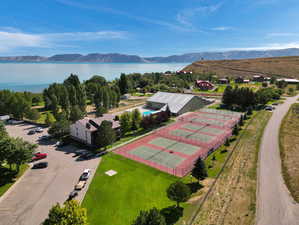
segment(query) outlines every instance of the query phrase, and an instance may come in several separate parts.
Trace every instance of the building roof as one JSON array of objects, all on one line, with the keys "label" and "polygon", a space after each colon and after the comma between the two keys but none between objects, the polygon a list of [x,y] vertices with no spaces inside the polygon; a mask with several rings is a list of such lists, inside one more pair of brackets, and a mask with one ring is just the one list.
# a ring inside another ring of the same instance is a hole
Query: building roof
[{"label": "building roof", "polygon": [[192,98],[197,97],[199,98],[199,96],[192,95],[188,94],[170,93],[166,92],[157,92],[156,94],[151,97],[146,101],[151,102],[155,102],[164,104],[168,104],[169,108],[172,113],[178,113]]},{"label": "building roof", "polygon": [[92,121],[99,126],[100,126],[103,121],[108,121],[112,122],[112,127],[113,129],[121,127],[119,121],[114,121],[115,115],[111,114],[105,114],[101,117],[95,118],[92,118],[86,117],[76,122],[77,123],[78,123],[85,127],[91,131],[95,131],[98,129],[89,121]]},{"label": "building roof", "polygon": [[282,81],[282,80],[286,82],[295,83],[299,83],[299,80],[295,79],[285,78],[281,79],[277,79],[277,81]]}]

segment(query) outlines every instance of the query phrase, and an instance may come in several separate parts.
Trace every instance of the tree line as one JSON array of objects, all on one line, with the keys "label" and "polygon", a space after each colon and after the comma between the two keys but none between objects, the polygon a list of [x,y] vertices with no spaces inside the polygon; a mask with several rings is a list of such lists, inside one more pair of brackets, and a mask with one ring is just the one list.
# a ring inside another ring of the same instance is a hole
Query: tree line
[{"label": "tree line", "polygon": [[232,108],[236,107],[236,108],[241,110],[245,110],[249,108],[252,108],[258,105],[263,105],[267,104],[270,100],[279,99],[281,94],[284,92],[280,89],[277,89],[272,87],[259,89],[259,90],[255,92],[251,89],[246,87],[242,87],[240,88],[237,86],[233,88],[232,86],[227,86],[223,94],[222,100],[222,104],[226,107],[228,108]]},{"label": "tree line", "polygon": [[31,160],[34,152],[38,145],[32,144],[20,138],[16,138],[10,137],[6,131],[5,127],[3,123],[0,123],[0,167],[5,164],[9,165],[10,170],[12,170],[12,166],[15,165],[17,173],[19,172],[19,169],[21,165]]},{"label": "tree line", "polygon": [[35,109],[32,109],[32,105],[36,105],[42,101],[42,96],[39,94],[34,94],[30,92],[14,92],[7,90],[1,90],[0,93],[0,114],[7,115],[5,114],[11,115],[15,118],[18,119],[22,119],[25,117],[32,120],[37,120],[40,116],[39,112]]}]

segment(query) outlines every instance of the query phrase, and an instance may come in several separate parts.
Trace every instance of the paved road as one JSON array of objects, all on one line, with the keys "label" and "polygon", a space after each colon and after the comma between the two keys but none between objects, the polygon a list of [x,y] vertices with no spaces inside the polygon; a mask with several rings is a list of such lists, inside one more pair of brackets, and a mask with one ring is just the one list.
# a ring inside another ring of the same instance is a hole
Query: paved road
[{"label": "paved road", "polygon": [[282,177],[281,170],[281,164],[278,138],[280,125],[283,118],[286,114],[291,104],[295,103],[299,96],[296,97],[288,98],[285,103],[277,107],[272,116],[265,130],[262,141],[260,150],[259,161],[258,180],[259,184],[257,196],[257,225],[299,225],[299,204],[296,204],[290,195]]},{"label": "paved road", "polygon": [[[55,149],[54,145],[49,143],[45,144],[39,146],[38,151],[48,153],[47,159],[41,161],[48,161],[49,165],[47,169],[34,170],[28,169],[24,175],[0,200],[0,225],[38,225],[47,217],[49,209],[58,202],[63,203],[67,198],[68,194],[72,191],[80,176],[85,168],[90,168],[93,176],[100,160],[99,158],[82,161],[77,161],[73,152],[77,149],[71,146],[67,146],[59,151]],[[16,125],[14,126],[7,126],[7,129],[10,135],[21,137],[31,142],[37,142],[37,138],[43,134],[36,134],[31,136],[27,135],[28,130],[33,127],[30,125]],[[88,181],[87,185],[80,193],[77,200],[81,200],[85,193],[92,178],[92,176]]]}]

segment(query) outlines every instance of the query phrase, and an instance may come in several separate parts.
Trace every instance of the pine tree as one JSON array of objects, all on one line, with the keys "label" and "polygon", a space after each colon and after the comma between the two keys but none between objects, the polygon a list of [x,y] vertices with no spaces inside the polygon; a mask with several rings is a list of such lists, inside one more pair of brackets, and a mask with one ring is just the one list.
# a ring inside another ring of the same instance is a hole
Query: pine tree
[{"label": "pine tree", "polygon": [[119,82],[119,85],[120,93],[123,95],[127,93],[128,93],[129,87],[126,75],[125,74],[121,74]]},{"label": "pine tree", "polygon": [[108,121],[103,121],[98,129],[98,130],[96,133],[96,137],[95,142],[97,146],[101,147],[105,147],[105,148],[109,145],[113,143],[116,139],[116,135],[115,131],[112,127],[112,122]]},{"label": "pine tree", "polygon": [[139,129],[142,118],[142,116],[139,110],[138,109],[134,109],[131,114],[132,128],[132,130],[137,130]]},{"label": "pine tree", "polygon": [[208,176],[204,161],[199,157],[197,161],[195,162],[194,167],[192,171],[192,176],[199,180],[201,180],[207,177]]}]

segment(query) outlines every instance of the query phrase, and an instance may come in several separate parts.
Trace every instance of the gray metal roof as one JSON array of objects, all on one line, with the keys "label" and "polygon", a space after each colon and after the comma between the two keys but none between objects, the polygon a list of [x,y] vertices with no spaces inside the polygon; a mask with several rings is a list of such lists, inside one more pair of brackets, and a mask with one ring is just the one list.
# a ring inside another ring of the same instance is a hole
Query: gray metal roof
[{"label": "gray metal roof", "polygon": [[177,113],[194,97],[198,97],[198,96],[187,94],[172,93],[164,92],[158,92],[147,100],[150,102],[155,102],[159,103],[168,104],[169,108],[172,113]]}]

